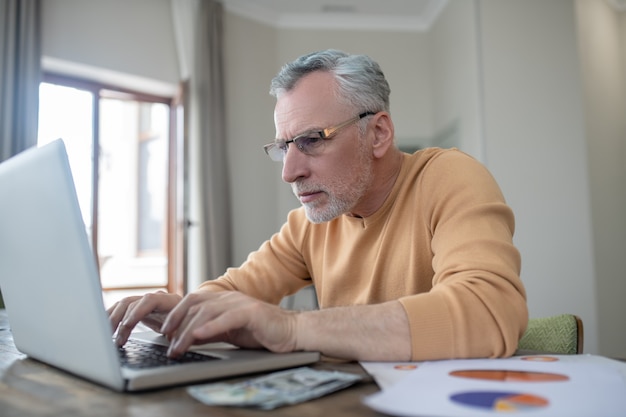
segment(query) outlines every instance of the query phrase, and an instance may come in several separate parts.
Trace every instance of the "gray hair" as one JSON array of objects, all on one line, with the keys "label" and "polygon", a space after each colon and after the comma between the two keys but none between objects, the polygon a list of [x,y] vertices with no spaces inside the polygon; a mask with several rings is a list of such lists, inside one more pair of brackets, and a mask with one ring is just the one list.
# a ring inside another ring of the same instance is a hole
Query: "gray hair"
[{"label": "gray hair", "polygon": [[376,112],[381,111],[389,111],[389,101],[390,87],[379,65],[369,57],[365,55],[351,55],[341,51],[329,49],[302,56],[291,62],[284,65],[280,71],[271,81],[270,94],[275,97],[294,88],[298,81],[306,75],[316,71],[327,71],[333,73],[337,82],[337,92],[340,100],[356,107],[359,112],[364,111]]}]

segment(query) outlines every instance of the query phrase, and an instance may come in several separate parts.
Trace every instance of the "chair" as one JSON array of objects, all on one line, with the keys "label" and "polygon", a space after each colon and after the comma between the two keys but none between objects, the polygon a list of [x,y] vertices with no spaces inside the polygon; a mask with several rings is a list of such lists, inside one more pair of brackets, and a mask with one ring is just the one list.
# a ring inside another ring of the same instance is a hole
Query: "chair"
[{"label": "chair", "polygon": [[564,354],[581,354],[583,350],[584,336],[582,320],[577,316],[572,314],[563,314],[549,317],[529,319],[527,328],[518,345],[518,351],[530,351],[543,353]]}]

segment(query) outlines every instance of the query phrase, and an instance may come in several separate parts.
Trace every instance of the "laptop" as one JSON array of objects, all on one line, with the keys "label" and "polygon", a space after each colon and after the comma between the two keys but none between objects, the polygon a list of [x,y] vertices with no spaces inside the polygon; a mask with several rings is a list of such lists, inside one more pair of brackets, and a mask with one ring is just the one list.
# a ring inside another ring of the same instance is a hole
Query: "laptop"
[{"label": "laptop", "polygon": [[[113,342],[111,325],[105,310],[98,270],[81,215],[64,143],[60,139],[42,147],[29,149],[0,164],[0,284],[16,347],[31,358],[117,391],[140,391],[304,365],[318,361],[320,356],[317,352],[272,353],[266,350],[240,349],[225,343],[198,346],[191,350],[203,354],[201,362],[178,363],[146,368],[129,368],[122,364],[120,351]],[[134,338],[163,346],[167,345],[167,339],[154,332],[134,333]]]}]

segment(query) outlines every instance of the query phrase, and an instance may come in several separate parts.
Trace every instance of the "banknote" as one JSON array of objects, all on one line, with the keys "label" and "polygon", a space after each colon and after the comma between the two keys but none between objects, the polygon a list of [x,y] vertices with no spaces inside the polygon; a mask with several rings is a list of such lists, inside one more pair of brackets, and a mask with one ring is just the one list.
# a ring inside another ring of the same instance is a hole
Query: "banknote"
[{"label": "banknote", "polygon": [[263,376],[236,383],[214,383],[191,386],[187,390],[192,397],[205,404],[209,405],[251,407],[268,410],[287,405],[295,404],[323,396],[349,386],[361,380],[362,376],[346,372],[317,370],[307,367],[299,368],[276,372]]}]

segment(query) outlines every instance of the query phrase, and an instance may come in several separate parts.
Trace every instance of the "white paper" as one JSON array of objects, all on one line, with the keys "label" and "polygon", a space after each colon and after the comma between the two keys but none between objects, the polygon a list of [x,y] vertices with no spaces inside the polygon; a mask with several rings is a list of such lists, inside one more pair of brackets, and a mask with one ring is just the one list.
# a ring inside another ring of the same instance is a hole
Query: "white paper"
[{"label": "white paper", "polygon": [[382,390],[387,389],[394,385],[413,372],[417,370],[420,364],[419,362],[360,362],[360,364],[364,369],[375,381]]},{"label": "white paper", "polygon": [[[498,414],[539,417],[546,416],[588,417],[593,416],[613,417],[626,416],[626,364],[593,355],[550,355],[546,356],[524,356],[502,359],[453,360],[421,363],[416,370],[380,392],[365,398],[364,403],[377,411],[396,416],[454,417],[459,416],[491,416]],[[514,378],[491,379],[454,376],[451,372],[478,370],[491,371],[491,375],[515,375],[517,371],[547,374],[548,381],[526,381]],[[510,409],[505,412],[497,407]],[[493,371],[511,371],[503,373],[497,373]],[[548,357],[551,361],[539,360]]]}]

